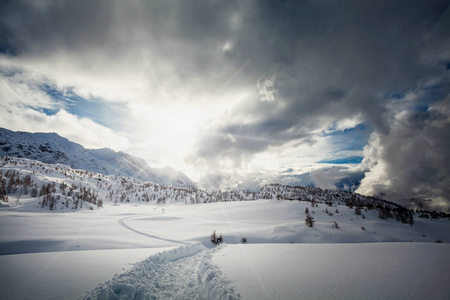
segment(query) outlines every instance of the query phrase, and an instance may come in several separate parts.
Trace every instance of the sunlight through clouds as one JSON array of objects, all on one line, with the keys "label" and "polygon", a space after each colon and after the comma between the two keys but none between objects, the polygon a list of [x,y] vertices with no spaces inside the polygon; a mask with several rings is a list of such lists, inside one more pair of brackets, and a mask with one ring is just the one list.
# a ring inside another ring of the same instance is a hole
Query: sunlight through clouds
[{"label": "sunlight through clouds", "polygon": [[[239,187],[252,188],[271,182],[305,183],[342,186],[342,181],[355,182],[365,173],[362,190],[372,194],[381,192],[387,187],[402,193],[412,192],[411,182],[420,182],[437,199],[447,199],[448,166],[435,161],[446,161],[449,151],[442,136],[450,124],[444,112],[450,90],[449,79],[449,8],[445,0],[411,3],[400,0],[387,3],[376,1],[356,1],[325,3],[315,1],[285,2],[263,1],[121,1],[69,2],[23,0],[2,3],[0,9],[0,126],[13,130],[54,131],[87,147],[110,147],[143,158],[152,166],[171,166],[197,181],[200,187],[217,188]],[[419,151],[413,152],[395,143],[395,139],[418,146]],[[347,157],[364,157],[363,163],[337,164]],[[428,174],[441,174],[430,181],[418,171],[431,164]],[[418,136],[435,149],[432,154],[418,143]],[[396,148],[409,161],[393,160]],[[375,184],[388,181],[396,177],[391,185]],[[379,135],[380,143],[375,143],[375,135]],[[377,151],[382,155],[368,157]],[[292,170],[287,178],[284,170]]]}]

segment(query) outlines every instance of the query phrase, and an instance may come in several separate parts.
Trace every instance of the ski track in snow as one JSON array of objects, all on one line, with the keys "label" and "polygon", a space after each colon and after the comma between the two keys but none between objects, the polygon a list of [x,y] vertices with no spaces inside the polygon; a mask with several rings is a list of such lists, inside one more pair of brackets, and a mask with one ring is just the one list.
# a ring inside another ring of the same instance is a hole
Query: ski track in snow
[{"label": "ski track in snow", "polygon": [[169,251],[165,251],[152,256],[136,264],[133,269],[127,272],[116,276],[111,280],[105,283],[98,285],[96,289],[89,293],[81,299],[85,300],[142,299],[224,299],[229,300],[240,299],[240,295],[236,295],[235,291],[229,285],[229,281],[221,275],[222,273],[217,266],[212,263],[212,255],[219,249],[223,248],[223,245],[212,249],[208,249],[200,243],[186,245]]},{"label": "ski track in snow", "polygon": [[[157,236],[148,234],[137,230],[131,227],[125,223],[125,220],[134,218],[132,217],[125,217],[123,218],[118,220],[118,223],[125,228],[138,234],[155,239],[180,244],[187,245],[188,243],[181,241],[174,240],[162,238]],[[142,216],[138,216],[140,217],[134,217],[137,219],[142,218]]]}]

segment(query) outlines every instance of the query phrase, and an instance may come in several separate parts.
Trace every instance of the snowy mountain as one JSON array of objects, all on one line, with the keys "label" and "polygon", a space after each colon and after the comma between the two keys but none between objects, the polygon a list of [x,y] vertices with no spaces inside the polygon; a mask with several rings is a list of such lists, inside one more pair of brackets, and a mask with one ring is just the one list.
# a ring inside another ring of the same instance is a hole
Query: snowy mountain
[{"label": "snowy mountain", "polygon": [[0,155],[25,158],[51,164],[63,164],[75,169],[81,169],[100,173],[106,175],[116,175],[133,177],[143,181],[150,181],[165,185],[184,186],[196,186],[185,174],[168,167],[164,168],[151,168],[143,159],[134,157],[124,152],[117,152],[108,148],[98,149],[86,149],[82,146],[67,139],[62,137],[55,133],[40,133],[14,132],[0,127]]},{"label": "snowy mountain", "polygon": [[229,201],[254,200],[256,194],[241,190],[217,191],[204,191],[191,186],[162,185],[151,181],[144,181],[126,176],[114,175],[104,175],[100,173],[72,168],[63,164],[48,164],[29,159],[5,156],[0,159],[0,199],[4,204],[16,200],[24,210],[36,211],[36,207],[60,211],[77,211],[81,209],[96,206],[100,207],[104,204],[110,204],[115,205],[123,203],[139,204],[144,203],[166,204],[173,203],[186,203],[193,204]]},{"label": "snowy mountain", "polygon": [[[115,205],[122,203],[139,204],[170,204],[174,203],[197,204],[221,202],[246,201],[261,199],[269,199],[297,201],[311,203],[312,208],[319,204],[330,207],[325,211],[331,218],[334,214],[332,207],[343,206],[354,208],[357,215],[362,215],[362,210],[375,212],[380,219],[393,219],[406,224],[414,224],[414,212],[398,204],[381,199],[344,191],[324,189],[313,187],[294,187],[277,184],[271,184],[264,186],[258,193],[241,190],[211,191],[202,190],[191,186],[183,186],[161,185],[155,182],[144,181],[126,176],[114,175],[104,175],[100,173],[72,168],[63,164],[48,164],[28,159],[4,156],[0,161],[0,198],[4,207],[9,198],[16,199],[16,203],[20,203],[22,210],[30,211],[36,211],[36,207],[49,209],[53,211],[75,211],[84,208],[100,207],[104,204]],[[430,212],[417,210],[420,216],[427,218],[446,218],[450,215],[443,213]]]}]

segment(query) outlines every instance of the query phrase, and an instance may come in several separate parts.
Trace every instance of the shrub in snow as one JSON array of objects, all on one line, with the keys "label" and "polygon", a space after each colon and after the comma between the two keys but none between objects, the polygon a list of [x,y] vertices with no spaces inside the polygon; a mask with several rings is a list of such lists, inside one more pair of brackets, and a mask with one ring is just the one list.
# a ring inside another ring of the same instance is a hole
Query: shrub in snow
[{"label": "shrub in snow", "polygon": [[210,238],[211,238],[211,242],[216,245],[222,242],[223,240],[223,238],[221,234],[218,237],[217,235],[215,230],[214,230]]},{"label": "shrub in snow", "polygon": [[361,228],[362,230],[366,230],[366,229],[363,225]]},{"label": "shrub in snow", "polygon": [[335,220],[334,223],[332,225],[333,228],[340,229],[340,228],[337,222]]},{"label": "shrub in snow", "polygon": [[245,237],[244,236],[241,240],[242,243],[246,243],[247,242],[247,238]]}]

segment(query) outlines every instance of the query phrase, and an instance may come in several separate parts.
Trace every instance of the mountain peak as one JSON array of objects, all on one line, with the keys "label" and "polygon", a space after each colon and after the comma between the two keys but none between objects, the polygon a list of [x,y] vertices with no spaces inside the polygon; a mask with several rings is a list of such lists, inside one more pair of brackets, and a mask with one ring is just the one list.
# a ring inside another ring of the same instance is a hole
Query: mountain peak
[{"label": "mountain peak", "polygon": [[72,142],[66,138],[62,137],[56,133],[45,133],[15,132],[4,128],[0,128],[0,155],[31,159],[53,164],[57,163],[69,165],[70,167],[100,173],[107,175],[118,175],[132,177],[145,181],[150,181],[165,185],[170,185],[181,186],[183,185],[194,186],[196,185],[183,173],[170,168],[151,168],[142,158],[138,158],[123,152],[117,152],[109,148],[93,149],[86,149],[82,145]]}]

